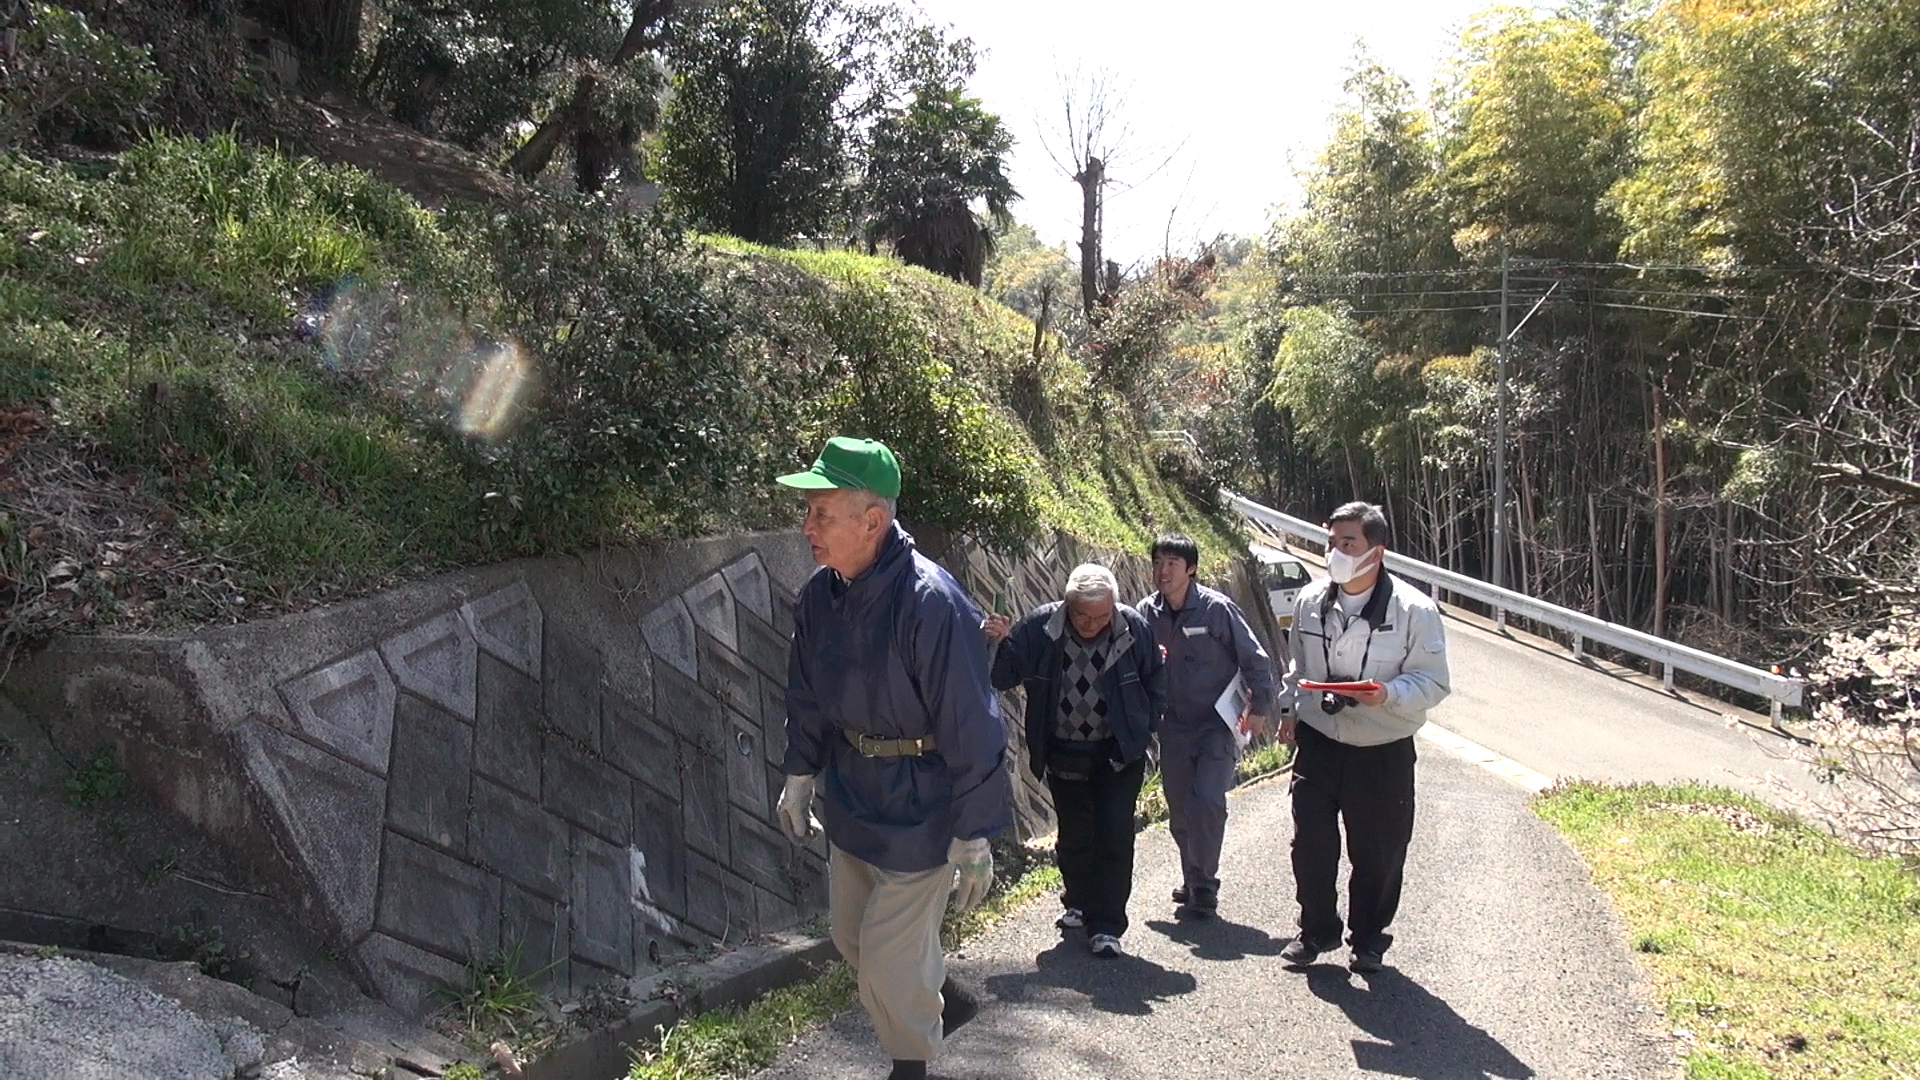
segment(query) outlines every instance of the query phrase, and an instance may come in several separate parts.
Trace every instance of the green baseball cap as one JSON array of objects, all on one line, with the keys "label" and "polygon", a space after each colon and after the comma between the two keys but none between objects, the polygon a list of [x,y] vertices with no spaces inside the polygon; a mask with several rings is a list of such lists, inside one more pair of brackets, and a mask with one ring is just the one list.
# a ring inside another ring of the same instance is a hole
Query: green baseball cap
[{"label": "green baseball cap", "polygon": [[902,476],[896,457],[886,445],[874,440],[834,437],[825,446],[809,471],[777,476],[776,482],[790,487],[812,490],[837,489],[857,489],[868,490],[887,498],[898,498]]}]

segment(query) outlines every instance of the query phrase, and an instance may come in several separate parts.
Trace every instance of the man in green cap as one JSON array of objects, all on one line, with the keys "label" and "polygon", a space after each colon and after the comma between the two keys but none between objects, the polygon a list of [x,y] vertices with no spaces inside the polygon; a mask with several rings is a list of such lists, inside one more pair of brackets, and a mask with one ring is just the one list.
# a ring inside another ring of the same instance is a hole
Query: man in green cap
[{"label": "man in green cap", "polygon": [[962,911],[980,902],[993,879],[989,839],[1009,823],[1011,789],[1004,763],[1006,737],[989,679],[981,614],[949,573],[916,551],[911,536],[894,521],[901,474],[894,454],[878,441],[838,437],[829,441],[810,470],[779,477],[778,483],[804,491],[808,507],[802,528],[819,566],[796,600],[786,705],[786,784],[778,804],[782,827],[795,842],[805,842],[814,826],[810,810],[817,785],[830,849],[829,905],[832,939],[857,975],[860,996],[893,1063],[890,1080],[922,1080],[949,1026],[966,1007],[946,982],[939,930],[949,891]]}]

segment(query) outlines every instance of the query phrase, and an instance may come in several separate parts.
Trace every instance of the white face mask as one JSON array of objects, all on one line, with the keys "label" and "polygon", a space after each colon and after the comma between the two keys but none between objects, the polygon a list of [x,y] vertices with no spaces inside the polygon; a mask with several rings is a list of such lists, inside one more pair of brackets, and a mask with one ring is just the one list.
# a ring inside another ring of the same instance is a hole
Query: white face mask
[{"label": "white face mask", "polygon": [[1330,548],[1327,554],[1327,569],[1330,578],[1335,584],[1344,585],[1378,565],[1380,548],[1369,549],[1367,553],[1357,557],[1335,548]]}]

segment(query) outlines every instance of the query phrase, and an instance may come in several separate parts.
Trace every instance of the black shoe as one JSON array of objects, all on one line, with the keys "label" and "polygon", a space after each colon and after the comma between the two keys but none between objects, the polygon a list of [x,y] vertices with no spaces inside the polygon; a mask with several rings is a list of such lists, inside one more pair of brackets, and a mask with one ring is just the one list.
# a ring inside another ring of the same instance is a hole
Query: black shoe
[{"label": "black shoe", "polygon": [[1333,947],[1321,944],[1301,934],[1283,948],[1280,955],[1284,964],[1289,967],[1304,967],[1310,965],[1321,955]]},{"label": "black shoe", "polygon": [[888,1080],[926,1080],[927,1074],[927,1063],[923,1061],[895,1059],[892,1063],[892,1070],[889,1074]]},{"label": "black shoe", "polygon": [[[948,1036],[975,1017],[979,1010],[979,1002],[975,995],[962,987],[950,977],[943,982],[941,990],[943,998],[942,1020],[943,1038]],[[921,1067],[924,1076],[925,1063],[919,1063]],[[896,1061],[896,1070],[901,1063]]]},{"label": "black shoe", "polygon": [[1376,951],[1360,949],[1354,949],[1347,966],[1351,972],[1362,974],[1371,974],[1380,972],[1383,967],[1383,957],[1381,953]]},{"label": "black shoe", "polygon": [[1171,894],[1171,898],[1174,903],[1180,905],[1184,905],[1188,902],[1189,894],[1188,886],[1183,885],[1172,890]]},{"label": "black shoe", "polygon": [[1183,912],[1196,919],[1211,919],[1217,914],[1217,894],[1215,890],[1203,887],[1196,886],[1185,890],[1187,898],[1183,903]]}]

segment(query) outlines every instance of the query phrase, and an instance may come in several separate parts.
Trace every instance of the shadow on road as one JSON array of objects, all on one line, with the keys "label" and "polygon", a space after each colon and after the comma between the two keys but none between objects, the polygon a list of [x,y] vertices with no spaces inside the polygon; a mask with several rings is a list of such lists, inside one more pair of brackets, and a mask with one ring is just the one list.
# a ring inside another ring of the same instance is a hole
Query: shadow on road
[{"label": "shadow on road", "polygon": [[1078,937],[1063,941],[1035,957],[1036,971],[990,976],[985,981],[988,992],[1001,1003],[1022,1003],[1035,989],[1058,988],[1086,994],[1090,1005],[1097,1010],[1116,1014],[1144,1016],[1153,1013],[1153,1005],[1196,990],[1197,982],[1189,973],[1172,971],[1138,956],[1126,955],[1113,959],[1101,959],[1090,955]]},{"label": "shadow on road", "polygon": [[1450,1005],[1391,967],[1362,981],[1337,965],[1319,964],[1306,970],[1309,987],[1316,996],[1341,1008],[1350,1022],[1380,1041],[1352,1041],[1356,1066],[1366,1072],[1430,1080],[1483,1080],[1488,1077],[1517,1080],[1534,1077],[1534,1071],[1484,1030],[1467,1022]]},{"label": "shadow on road", "polygon": [[1276,939],[1264,930],[1215,917],[1211,919],[1170,921],[1164,920],[1149,920],[1146,926],[1170,940],[1186,946],[1196,958],[1212,961],[1236,961],[1252,956],[1277,956],[1286,943],[1286,939]]}]

